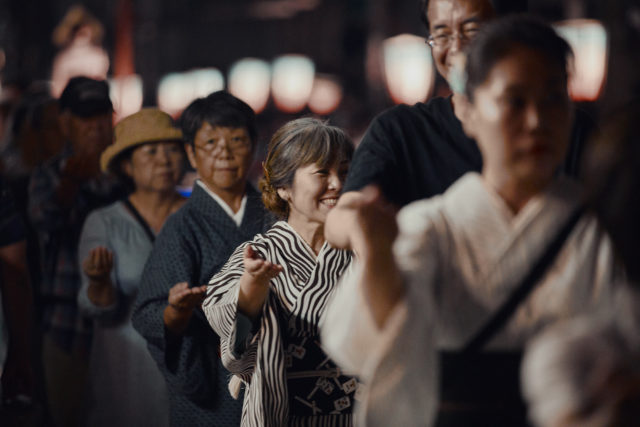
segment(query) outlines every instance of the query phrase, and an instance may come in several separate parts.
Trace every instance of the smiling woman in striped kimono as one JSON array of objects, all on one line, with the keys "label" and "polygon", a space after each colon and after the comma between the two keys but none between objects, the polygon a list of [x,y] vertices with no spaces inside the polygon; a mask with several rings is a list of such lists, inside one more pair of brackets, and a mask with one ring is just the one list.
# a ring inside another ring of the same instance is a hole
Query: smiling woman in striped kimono
[{"label": "smiling woman in striped kimono", "polygon": [[324,225],[327,215],[337,202],[353,151],[352,142],[342,130],[312,118],[303,118],[287,123],[272,137],[264,167],[265,176],[260,183],[265,206],[282,218],[269,231],[238,247],[225,266],[210,282],[203,308],[212,327],[221,337],[222,362],[235,375],[230,384],[231,393],[237,393],[242,382],[246,387],[242,418],[242,426],[277,426],[292,425],[351,426],[351,409],[358,384],[354,378],[343,375],[320,347],[318,325],[327,300],[341,276],[351,263],[351,252],[334,249],[324,241]]}]

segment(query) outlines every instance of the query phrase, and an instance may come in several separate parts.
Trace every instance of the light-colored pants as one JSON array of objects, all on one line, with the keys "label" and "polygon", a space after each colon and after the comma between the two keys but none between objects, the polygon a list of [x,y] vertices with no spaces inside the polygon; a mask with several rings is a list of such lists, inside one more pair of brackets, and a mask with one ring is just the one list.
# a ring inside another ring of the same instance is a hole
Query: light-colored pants
[{"label": "light-colored pants", "polygon": [[87,356],[78,351],[67,352],[62,349],[45,333],[43,340],[43,346],[42,350],[45,381],[45,386],[50,413],[56,427],[75,427],[79,425],[84,404],[88,366]]}]

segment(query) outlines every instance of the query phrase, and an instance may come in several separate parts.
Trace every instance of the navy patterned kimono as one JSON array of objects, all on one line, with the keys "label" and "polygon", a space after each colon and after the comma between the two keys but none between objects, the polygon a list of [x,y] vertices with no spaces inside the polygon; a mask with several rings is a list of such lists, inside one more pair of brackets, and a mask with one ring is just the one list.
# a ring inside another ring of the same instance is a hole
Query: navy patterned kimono
[{"label": "navy patterned kimono", "polygon": [[183,207],[169,218],[155,241],[154,247],[145,267],[133,314],[133,326],[147,341],[150,352],[167,380],[170,397],[170,417],[172,426],[236,426],[240,424],[241,404],[230,396],[227,387],[229,373],[223,366],[218,355],[219,339],[209,326],[202,312],[197,310],[180,340],[168,339],[163,321],[163,312],[166,307],[169,289],[177,283],[187,281],[191,287],[205,284],[222,266],[236,247],[256,234],[268,229],[273,220],[263,207],[259,193],[247,184],[247,201],[245,213],[240,228],[233,221],[209,194],[199,185],[195,185],[191,197]]}]

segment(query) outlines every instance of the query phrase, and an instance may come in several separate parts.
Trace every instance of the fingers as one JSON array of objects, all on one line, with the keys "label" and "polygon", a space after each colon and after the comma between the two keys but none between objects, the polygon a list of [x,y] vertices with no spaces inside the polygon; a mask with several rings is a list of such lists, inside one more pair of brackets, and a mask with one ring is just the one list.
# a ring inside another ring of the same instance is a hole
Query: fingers
[{"label": "fingers", "polygon": [[95,278],[109,274],[113,267],[113,253],[105,247],[99,246],[90,250],[89,253],[83,262],[83,271],[89,276]]},{"label": "fingers", "polygon": [[172,287],[169,292],[168,300],[169,304],[180,311],[188,311],[200,305],[205,298],[207,286],[205,285],[201,286],[197,286],[190,288],[187,282],[180,282]]},{"label": "fingers", "polygon": [[169,292],[170,294],[173,292],[177,292],[188,288],[188,283],[186,282],[179,282],[170,288]]},{"label": "fingers", "polygon": [[250,275],[257,279],[269,280],[275,277],[282,271],[283,271],[283,267],[277,264],[272,263],[268,261],[261,261],[260,265],[256,268],[251,270],[246,270]]}]

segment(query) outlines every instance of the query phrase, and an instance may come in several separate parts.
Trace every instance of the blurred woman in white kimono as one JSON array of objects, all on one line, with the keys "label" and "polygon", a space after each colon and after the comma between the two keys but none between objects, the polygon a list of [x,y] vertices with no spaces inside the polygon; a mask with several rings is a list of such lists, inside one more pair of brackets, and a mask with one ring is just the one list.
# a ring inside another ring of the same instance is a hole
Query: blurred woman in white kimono
[{"label": "blurred woman in white kimono", "polygon": [[[397,216],[387,207],[376,188],[370,187],[360,194],[346,192],[328,218],[325,231],[328,241],[337,247],[354,249],[358,263],[352,274],[345,276],[326,312],[322,329],[323,345],[338,364],[359,374],[369,389],[355,419],[359,425],[432,425],[437,410],[439,371],[438,350],[460,350],[516,288],[559,231],[580,206],[578,185],[557,173],[568,146],[573,111],[567,90],[569,47],[549,26],[529,18],[512,17],[487,25],[472,42],[465,64],[464,90],[467,98],[464,108],[464,130],[477,140],[485,163],[481,174],[467,173],[442,195],[406,206]],[[501,331],[488,343],[487,350],[521,349],[527,338],[547,324],[589,308],[609,294],[608,284],[616,273],[609,241],[593,218],[583,215],[539,283]]]}]

